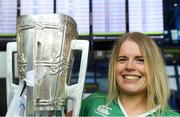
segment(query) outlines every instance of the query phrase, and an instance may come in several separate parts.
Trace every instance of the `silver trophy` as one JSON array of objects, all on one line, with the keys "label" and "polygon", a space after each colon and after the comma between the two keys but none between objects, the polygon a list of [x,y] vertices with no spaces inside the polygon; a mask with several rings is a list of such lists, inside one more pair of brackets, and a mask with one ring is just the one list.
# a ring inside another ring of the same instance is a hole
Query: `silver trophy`
[{"label": "silver trophy", "polygon": [[[85,77],[87,65],[87,61],[89,44],[87,40],[76,40],[78,36],[77,27],[76,22],[70,17],[66,15],[62,14],[54,14],[50,15],[41,15],[19,16],[17,24],[17,53],[18,69],[19,79],[26,81],[26,116],[64,116],[64,110],[66,107],[68,98],[73,100],[73,116],[77,116],[79,113],[82,96]],[[73,50],[78,50],[82,51],[78,82],[77,84],[71,85],[68,84],[70,80],[74,56],[73,55]],[[10,79],[7,84],[10,89],[14,87]]]}]

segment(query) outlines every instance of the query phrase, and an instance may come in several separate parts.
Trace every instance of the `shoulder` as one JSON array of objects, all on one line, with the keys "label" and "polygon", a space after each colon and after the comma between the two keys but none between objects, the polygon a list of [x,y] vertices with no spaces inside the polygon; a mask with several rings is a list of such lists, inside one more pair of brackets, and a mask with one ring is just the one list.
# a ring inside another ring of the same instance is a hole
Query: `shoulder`
[{"label": "shoulder", "polygon": [[83,100],[82,104],[86,104],[86,103],[90,105],[94,105],[94,103],[98,102],[98,104],[101,103],[106,103],[106,94],[101,92],[96,92],[98,93],[94,93],[90,95]]},{"label": "shoulder", "polygon": [[85,98],[82,102],[81,107],[80,115],[85,116],[91,115],[95,115],[96,113],[96,109],[101,105],[105,105],[106,103],[106,94],[98,92],[99,93],[94,93]]},{"label": "shoulder", "polygon": [[119,106],[117,100],[115,100],[110,104],[108,104],[107,98],[107,94],[98,92],[99,93],[94,93],[89,96],[82,101],[81,109],[80,114],[80,116],[124,116],[124,115]]},{"label": "shoulder", "polygon": [[178,116],[179,117],[180,115],[180,113],[179,113],[174,110],[170,108],[166,108],[165,110],[164,108],[163,115],[164,116]]}]

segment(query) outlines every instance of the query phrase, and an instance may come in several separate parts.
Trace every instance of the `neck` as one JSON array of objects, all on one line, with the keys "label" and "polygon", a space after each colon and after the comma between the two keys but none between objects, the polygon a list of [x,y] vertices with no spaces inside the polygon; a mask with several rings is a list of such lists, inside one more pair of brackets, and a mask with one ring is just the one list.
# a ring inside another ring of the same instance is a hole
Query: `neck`
[{"label": "neck", "polygon": [[123,107],[128,115],[129,116],[134,116],[147,112],[148,109],[147,104],[147,96],[143,94],[134,95],[130,95],[120,94],[119,97],[121,104],[122,102]]}]

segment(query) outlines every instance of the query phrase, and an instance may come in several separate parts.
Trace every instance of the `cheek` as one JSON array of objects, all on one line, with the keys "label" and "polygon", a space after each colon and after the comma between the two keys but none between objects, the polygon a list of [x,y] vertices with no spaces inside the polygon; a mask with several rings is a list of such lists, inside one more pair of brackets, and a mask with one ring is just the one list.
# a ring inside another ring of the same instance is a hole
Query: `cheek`
[{"label": "cheek", "polygon": [[122,64],[117,63],[116,68],[116,74],[118,74],[122,72],[124,68]]},{"label": "cheek", "polygon": [[144,65],[138,67],[139,71],[145,75],[146,75],[146,69]]}]

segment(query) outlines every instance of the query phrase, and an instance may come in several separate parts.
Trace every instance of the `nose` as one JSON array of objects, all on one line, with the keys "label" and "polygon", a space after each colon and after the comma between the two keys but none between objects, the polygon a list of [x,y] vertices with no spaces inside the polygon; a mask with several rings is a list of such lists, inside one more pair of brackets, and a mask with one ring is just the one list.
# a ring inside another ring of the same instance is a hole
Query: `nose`
[{"label": "nose", "polygon": [[132,60],[128,60],[130,61],[127,61],[126,65],[126,69],[127,71],[131,71],[135,70],[134,62]]}]

